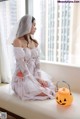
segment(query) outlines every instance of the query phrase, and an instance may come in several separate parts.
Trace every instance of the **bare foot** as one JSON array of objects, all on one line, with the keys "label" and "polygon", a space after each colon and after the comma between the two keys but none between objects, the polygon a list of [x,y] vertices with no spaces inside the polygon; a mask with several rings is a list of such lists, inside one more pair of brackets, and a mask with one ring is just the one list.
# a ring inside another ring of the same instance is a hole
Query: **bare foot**
[{"label": "bare foot", "polygon": [[41,93],[36,96],[48,96],[46,94],[42,92],[43,93]]}]

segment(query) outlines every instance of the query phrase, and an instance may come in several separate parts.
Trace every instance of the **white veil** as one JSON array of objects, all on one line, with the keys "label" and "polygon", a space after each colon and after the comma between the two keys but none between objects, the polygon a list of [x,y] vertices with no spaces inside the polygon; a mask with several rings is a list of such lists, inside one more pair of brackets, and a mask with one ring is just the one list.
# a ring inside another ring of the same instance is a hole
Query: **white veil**
[{"label": "white veil", "polygon": [[30,33],[30,32],[32,25],[32,16],[28,15],[26,15],[22,17],[15,25],[12,29],[8,39],[8,43],[11,44],[12,44],[14,40],[29,33]]},{"label": "white veil", "polygon": [[27,34],[31,32],[30,31],[32,26],[32,16],[28,15],[26,15],[22,17],[17,23],[16,25],[15,23],[15,25],[12,29],[8,39],[7,41],[8,45],[8,54],[10,62],[11,74],[12,76],[15,70],[16,64],[16,62],[13,49],[13,45],[12,44],[14,40]]}]

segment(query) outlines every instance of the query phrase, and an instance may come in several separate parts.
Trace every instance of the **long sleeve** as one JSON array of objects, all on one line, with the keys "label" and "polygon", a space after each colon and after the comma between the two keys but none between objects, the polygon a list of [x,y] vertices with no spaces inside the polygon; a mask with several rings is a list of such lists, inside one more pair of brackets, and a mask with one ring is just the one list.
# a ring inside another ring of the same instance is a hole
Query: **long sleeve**
[{"label": "long sleeve", "polygon": [[35,67],[36,65],[35,70],[35,76],[36,78],[40,78],[41,77],[40,64],[40,60],[39,53],[39,49],[38,51],[38,56],[36,58]]},{"label": "long sleeve", "polygon": [[30,73],[28,68],[25,62],[25,53],[23,49],[21,48],[14,48],[14,51],[16,60],[16,64],[18,68],[18,70],[20,70],[23,74],[25,76],[30,76]]}]

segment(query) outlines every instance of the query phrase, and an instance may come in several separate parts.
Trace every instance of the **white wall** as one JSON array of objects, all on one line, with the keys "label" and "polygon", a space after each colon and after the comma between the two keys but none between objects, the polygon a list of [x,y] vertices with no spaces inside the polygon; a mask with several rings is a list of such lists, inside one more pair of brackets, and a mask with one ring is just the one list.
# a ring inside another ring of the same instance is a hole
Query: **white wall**
[{"label": "white wall", "polygon": [[41,69],[42,69],[52,76],[53,78],[51,79],[55,82],[64,80],[65,81],[68,83],[69,83],[70,86],[72,91],[79,92],[80,94],[80,68],[76,67],[68,66],[60,65],[49,63],[41,62]]}]

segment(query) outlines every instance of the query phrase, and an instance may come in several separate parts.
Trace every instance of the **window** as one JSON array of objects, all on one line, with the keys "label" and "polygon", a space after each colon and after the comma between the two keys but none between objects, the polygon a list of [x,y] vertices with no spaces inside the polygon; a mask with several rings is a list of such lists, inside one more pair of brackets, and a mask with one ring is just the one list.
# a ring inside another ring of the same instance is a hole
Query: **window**
[{"label": "window", "polygon": [[[67,63],[67,65],[71,65],[80,66],[80,61],[76,59],[80,57],[77,56],[80,56],[79,53],[78,48],[76,51],[76,44],[80,44],[79,40],[78,42],[72,39],[75,39],[72,37],[73,31],[72,23],[73,23],[74,14],[73,10],[74,6],[72,4],[68,3],[59,3],[55,1],[57,0],[38,0],[38,3],[37,0],[33,0],[32,6],[32,11],[28,12],[31,14],[36,18],[37,24],[37,31],[35,35],[36,38],[40,40],[39,41],[41,52],[41,60],[48,61],[55,63]],[[30,0],[29,1],[29,7],[31,4]],[[79,8],[77,9],[77,5],[76,8],[78,11],[79,9]]]},{"label": "window", "polygon": [[25,0],[9,0],[7,1],[0,2],[0,24],[3,24],[4,27],[4,31],[3,29],[4,32],[3,32],[5,41],[6,41],[6,37],[7,39],[10,32],[11,27],[13,27],[16,22],[25,14]]}]

